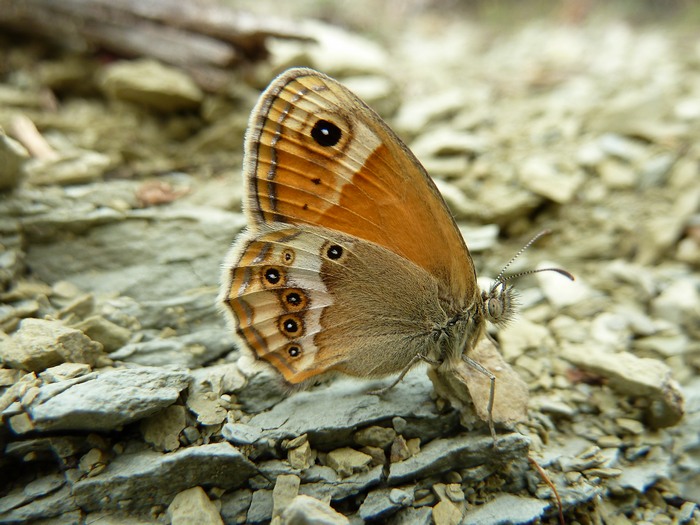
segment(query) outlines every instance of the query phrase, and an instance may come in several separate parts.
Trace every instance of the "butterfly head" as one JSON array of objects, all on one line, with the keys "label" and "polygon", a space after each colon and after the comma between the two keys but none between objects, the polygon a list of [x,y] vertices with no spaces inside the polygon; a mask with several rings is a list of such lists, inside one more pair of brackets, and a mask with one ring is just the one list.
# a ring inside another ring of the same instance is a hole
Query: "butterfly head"
[{"label": "butterfly head", "polygon": [[482,291],[483,312],[484,318],[496,325],[503,325],[509,322],[514,316],[517,306],[517,296],[513,286],[506,283],[511,280],[527,275],[548,271],[553,271],[561,274],[573,281],[574,277],[568,271],[558,268],[543,268],[534,270],[530,270],[507,276],[504,276],[505,271],[516,259],[536,241],[543,236],[549,234],[550,230],[543,230],[534,237],[505,265],[488,291]]},{"label": "butterfly head", "polygon": [[488,291],[482,291],[483,313],[485,319],[496,325],[503,325],[507,323],[512,319],[517,308],[517,302],[516,293],[514,289],[511,285],[507,285],[505,281],[496,281]]}]

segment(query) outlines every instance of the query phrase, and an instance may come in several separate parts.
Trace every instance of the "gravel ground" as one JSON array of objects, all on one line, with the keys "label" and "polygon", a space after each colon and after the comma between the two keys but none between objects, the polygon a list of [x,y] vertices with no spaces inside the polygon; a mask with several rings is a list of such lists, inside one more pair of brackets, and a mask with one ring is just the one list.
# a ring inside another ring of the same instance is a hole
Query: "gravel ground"
[{"label": "gravel ground", "polygon": [[[365,2],[356,10],[311,2],[280,8],[249,2],[249,8],[295,20],[294,26],[317,42],[270,38],[268,60],[235,68],[221,93],[204,92],[183,70],[144,59],[125,60],[0,33],[0,267],[0,411],[0,480],[0,523],[235,523],[374,522],[455,524],[558,522],[554,493],[527,458],[537,461],[557,488],[568,523],[695,523],[700,521],[700,379],[700,89],[700,44],[696,32],[698,17],[692,5],[647,5],[641,14],[573,1],[532,13],[522,6]],[[499,428],[498,450],[469,403],[454,407],[436,395],[424,368],[417,368],[384,397],[366,394],[381,383],[341,379],[289,396],[242,357],[215,306],[220,263],[245,220],[240,212],[242,138],[248,116],[260,90],[279,72],[292,65],[309,65],[339,79],[379,111],[425,164],[457,217],[481,276],[493,276],[540,229],[553,231],[523,254],[509,271],[556,265],[577,276],[574,284],[550,272],[519,279],[521,314],[508,327],[493,333],[504,357],[530,389],[528,418],[513,428]]]}]

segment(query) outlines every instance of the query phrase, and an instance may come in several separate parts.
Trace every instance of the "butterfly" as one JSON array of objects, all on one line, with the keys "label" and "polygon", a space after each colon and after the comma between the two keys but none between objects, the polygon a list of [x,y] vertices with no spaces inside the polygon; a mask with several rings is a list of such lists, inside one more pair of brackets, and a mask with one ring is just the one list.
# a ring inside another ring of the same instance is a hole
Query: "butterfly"
[{"label": "butterfly", "polygon": [[493,401],[495,377],[469,356],[485,335],[487,323],[502,324],[513,316],[513,291],[502,278],[486,291],[480,290],[472,257],[440,192],[415,156],[374,111],[340,83],[317,71],[296,67],[281,74],[265,89],[251,114],[245,138],[243,170],[247,226],[233,244],[224,264],[220,299],[241,347],[274,369],[288,386],[303,386],[335,373],[366,378],[402,374],[422,360],[442,370],[458,370],[466,363],[490,379],[490,405]]}]

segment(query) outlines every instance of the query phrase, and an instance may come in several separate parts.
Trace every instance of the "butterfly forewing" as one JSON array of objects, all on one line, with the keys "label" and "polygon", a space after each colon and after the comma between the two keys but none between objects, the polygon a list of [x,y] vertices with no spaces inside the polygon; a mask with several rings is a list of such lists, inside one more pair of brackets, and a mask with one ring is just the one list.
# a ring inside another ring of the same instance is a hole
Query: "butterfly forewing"
[{"label": "butterfly forewing", "polygon": [[315,71],[304,69],[292,69],[277,78],[263,94],[251,118],[245,149],[245,173],[248,184],[247,212],[252,225],[277,222],[318,225],[374,242],[415,263],[437,278],[444,295],[463,305],[473,303],[478,293],[473,263],[455,223],[435,186],[413,155],[372,110],[339,83]]}]

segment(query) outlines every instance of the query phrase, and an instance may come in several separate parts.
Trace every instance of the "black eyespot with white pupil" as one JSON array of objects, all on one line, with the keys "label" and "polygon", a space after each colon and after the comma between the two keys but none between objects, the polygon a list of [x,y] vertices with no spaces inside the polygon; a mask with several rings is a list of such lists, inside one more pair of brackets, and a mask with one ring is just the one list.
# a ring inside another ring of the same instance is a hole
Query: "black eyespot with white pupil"
[{"label": "black eyespot with white pupil", "polygon": [[343,254],[343,249],[341,246],[337,245],[333,245],[329,246],[326,252],[327,257],[332,260],[337,260],[341,258]]},{"label": "black eyespot with white pupil", "polygon": [[288,288],[281,290],[280,295],[281,305],[284,311],[289,312],[300,312],[307,308],[309,304],[309,299],[303,290],[296,288]]},{"label": "black eyespot with white pupil", "polygon": [[324,119],[317,121],[311,131],[311,135],[315,142],[321,146],[326,147],[331,147],[336,145],[340,140],[342,136],[342,131],[337,125]]},{"label": "black eyespot with white pupil", "polygon": [[279,320],[279,328],[282,333],[286,336],[290,338],[295,338],[303,335],[304,330],[303,326],[303,322],[300,318],[293,314],[287,314],[289,315],[282,316]]},{"label": "black eyespot with white pupil", "polygon": [[295,256],[294,251],[290,249],[285,249],[282,254],[283,263],[289,265],[290,265],[294,262]]},{"label": "black eyespot with white pupil", "polygon": [[296,345],[292,345],[288,347],[287,351],[289,356],[292,357],[298,357],[301,353],[301,348]]},{"label": "black eyespot with white pupil", "polygon": [[274,285],[280,282],[281,278],[280,271],[275,268],[267,268],[264,273],[265,278],[268,283]]}]

